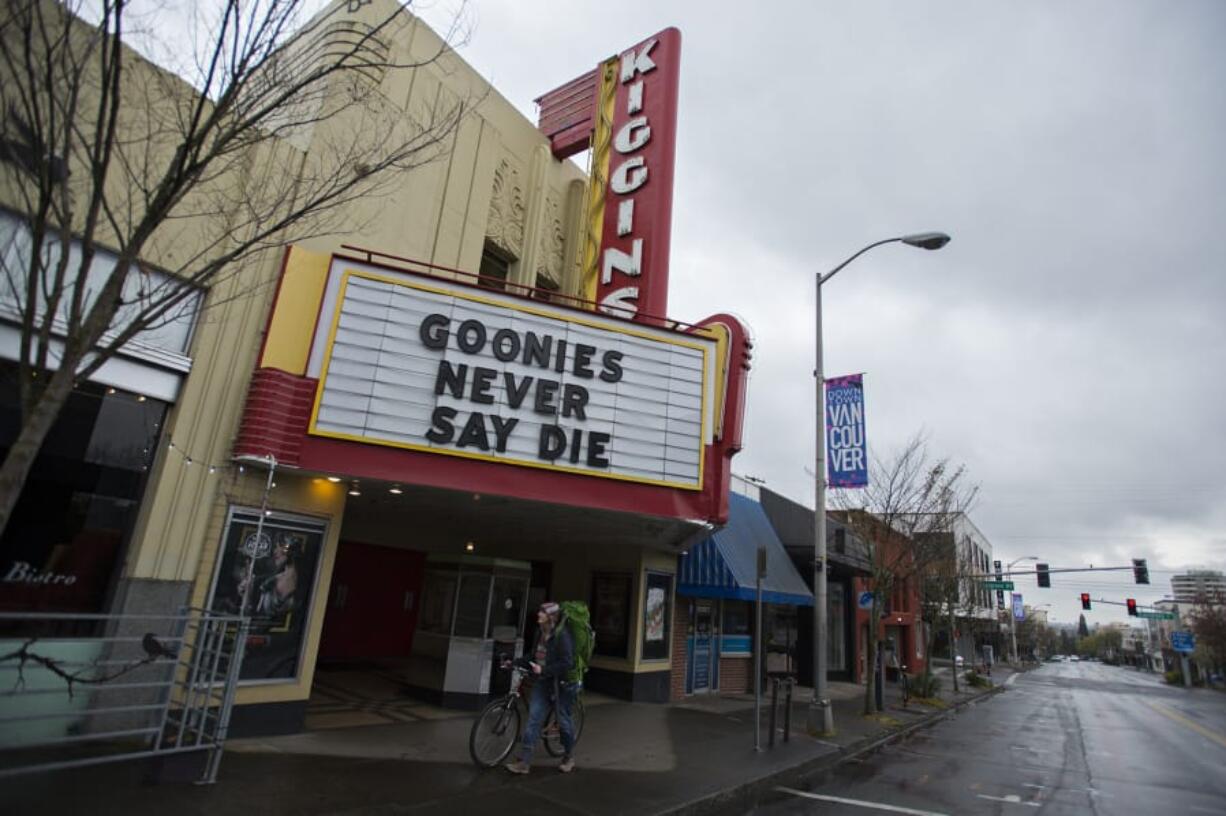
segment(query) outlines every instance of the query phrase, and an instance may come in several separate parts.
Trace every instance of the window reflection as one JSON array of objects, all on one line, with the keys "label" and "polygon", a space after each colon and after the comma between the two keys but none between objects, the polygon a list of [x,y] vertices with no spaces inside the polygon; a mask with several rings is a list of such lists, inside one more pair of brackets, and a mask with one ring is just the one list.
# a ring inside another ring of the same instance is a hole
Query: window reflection
[{"label": "window reflection", "polygon": [[[134,523],[168,405],[90,384],[74,390],[35,461],[8,526],[0,540],[0,608],[12,610],[72,612],[94,612],[103,610]],[[21,427],[14,366],[4,362],[0,366],[0,455],[5,454]]]}]

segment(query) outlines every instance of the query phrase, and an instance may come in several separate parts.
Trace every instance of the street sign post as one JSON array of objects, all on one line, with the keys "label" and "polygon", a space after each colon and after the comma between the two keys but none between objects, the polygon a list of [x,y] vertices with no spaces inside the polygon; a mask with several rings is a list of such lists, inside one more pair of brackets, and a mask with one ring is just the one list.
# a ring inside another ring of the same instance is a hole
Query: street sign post
[{"label": "street sign post", "polygon": [[1159,620],[1175,620],[1177,617],[1173,612],[1155,612],[1139,611],[1137,617],[1144,619]]},{"label": "street sign post", "polygon": [[1007,581],[999,580],[997,581],[984,581],[983,584],[984,589],[991,591],[991,590],[1004,591],[1014,591],[1014,581]]},{"label": "street sign post", "polygon": [[858,608],[866,610],[871,609],[874,598],[874,592],[866,591],[859,594],[857,602]]}]

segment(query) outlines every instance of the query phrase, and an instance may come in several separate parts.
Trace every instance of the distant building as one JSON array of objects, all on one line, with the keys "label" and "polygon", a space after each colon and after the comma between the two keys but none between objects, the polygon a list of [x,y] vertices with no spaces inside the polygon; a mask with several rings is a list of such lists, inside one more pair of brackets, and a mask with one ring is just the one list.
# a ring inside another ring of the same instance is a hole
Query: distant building
[{"label": "distant building", "polygon": [[1172,589],[1175,600],[1187,603],[1194,603],[1201,597],[1226,599],[1226,578],[1221,571],[1199,570],[1193,570],[1183,574],[1173,576],[1171,580]]}]

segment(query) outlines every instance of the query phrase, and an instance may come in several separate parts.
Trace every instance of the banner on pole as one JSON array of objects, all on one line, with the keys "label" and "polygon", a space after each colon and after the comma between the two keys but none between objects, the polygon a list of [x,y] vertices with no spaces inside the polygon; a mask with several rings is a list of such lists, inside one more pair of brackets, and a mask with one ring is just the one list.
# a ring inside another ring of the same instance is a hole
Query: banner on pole
[{"label": "banner on pole", "polygon": [[1012,594],[1012,610],[1013,616],[1016,621],[1023,621],[1025,617],[1023,603],[1023,596],[1020,594]]},{"label": "banner on pole", "polygon": [[826,380],[825,424],[827,455],[827,481],[831,487],[864,487],[868,485],[867,455],[862,374],[855,374]]}]

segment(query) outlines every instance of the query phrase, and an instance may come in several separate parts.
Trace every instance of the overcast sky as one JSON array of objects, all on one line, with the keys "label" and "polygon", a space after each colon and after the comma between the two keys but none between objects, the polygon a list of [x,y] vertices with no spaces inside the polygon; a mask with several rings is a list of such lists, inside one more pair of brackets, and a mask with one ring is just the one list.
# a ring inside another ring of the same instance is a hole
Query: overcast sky
[{"label": "overcast sky", "polygon": [[[802,2],[722,6],[708,2],[473,2],[474,35],[460,53],[525,114],[535,118],[534,98],[668,25],[683,32],[681,91],[669,313],[685,321],[731,310],[752,328],[755,344],[744,449],[735,470],[812,505],[814,278],[871,241],[915,231],[946,230],[954,241],[938,253],[891,244],[863,256],[823,289],[827,376],[865,371],[868,435],[877,452],[886,456],[922,429],[934,453],[965,463],[983,491],[972,516],[1004,561],[1033,554],[1061,567],[1128,564],[1131,557],[1149,557],[1153,586],[1132,588],[1131,574],[1055,577],[1053,589],[1038,591],[1031,576],[1018,582],[1028,604],[1051,604],[1055,619],[1076,620],[1078,592],[1145,601],[1169,594],[1170,570],[1226,563],[1226,281],[1226,4],[1218,2]],[[1098,605],[1090,622],[1127,617]]]}]

